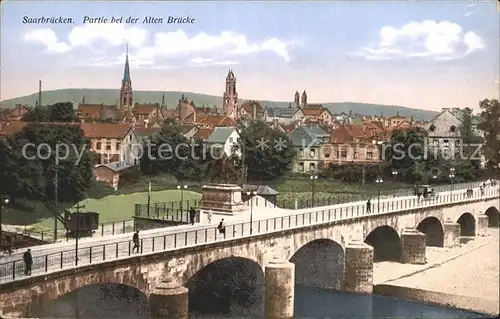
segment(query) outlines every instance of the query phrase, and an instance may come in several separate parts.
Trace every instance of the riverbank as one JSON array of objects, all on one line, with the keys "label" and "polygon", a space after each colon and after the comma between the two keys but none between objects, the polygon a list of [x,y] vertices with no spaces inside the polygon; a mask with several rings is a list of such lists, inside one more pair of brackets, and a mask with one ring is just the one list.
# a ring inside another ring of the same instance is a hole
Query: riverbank
[{"label": "riverbank", "polygon": [[477,237],[472,241],[453,248],[445,248],[427,247],[427,265],[408,265],[389,262],[377,263],[374,268],[374,280],[375,292],[387,295],[462,309],[493,315],[500,314],[499,294],[500,278],[499,255],[500,245],[498,228],[494,229],[490,228],[488,237]]}]

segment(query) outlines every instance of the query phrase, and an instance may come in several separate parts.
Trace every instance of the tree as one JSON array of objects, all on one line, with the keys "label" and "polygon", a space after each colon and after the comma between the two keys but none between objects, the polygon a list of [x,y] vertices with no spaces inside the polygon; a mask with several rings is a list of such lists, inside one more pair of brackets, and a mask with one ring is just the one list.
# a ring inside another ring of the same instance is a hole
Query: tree
[{"label": "tree", "polygon": [[455,168],[455,175],[458,179],[460,181],[474,180],[481,176],[482,171],[480,153],[476,151],[478,145],[482,145],[484,141],[483,138],[474,133],[472,129],[473,125],[473,116],[472,109],[466,107],[462,112],[462,122],[459,129],[462,142],[459,146],[458,158],[456,158],[453,164]]},{"label": "tree", "polygon": [[70,122],[75,121],[77,117],[72,102],[58,102],[54,104],[46,106],[37,106],[29,110],[23,117],[23,121],[30,122]]},{"label": "tree", "polygon": [[144,145],[143,152],[140,162],[140,167],[142,172],[149,175],[156,174],[161,172],[170,174],[179,179],[189,179],[193,177],[202,175],[200,164],[195,153],[199,153],[199,149],[185,137],[183,135],[180,130],[180,126],[176,123],[172,121],[167,121],[163,126],[160,132],[151,136],[149,141]]},{"label": "tree", "polygon": [[385,161],[385,168],[386,176],[390,174],[392,169],[398,170],[398,177],[411,182],[421,181],[425,174],[425,172],[423,163],[427,161],[428,158],[426,153],[424,141],[427,136],[426,132],[419,128],[413,128],[407,131],[398,130],[393,131],[389,145],[391,147],[385,147],[384,157]]},{"label": "tree", "polygon": [[492,172],[498,173],[500,170],[498,166],[500,162],[500,102],[497,100],[490,100],[486,99],[480,102],[481,114],[482,122],[479,124],[479,128],[484,131],[485,139],[485,143],[483,148],[484,152],[483,153],[487,161],[487,168]]},{"label": "tree", "polygon": [[[0,147],[0,157],[4,156],[8,159],[5,172],[2,177],[10,178],[9,187],[14,188],[8,192],[14,197],[25,197],[32,198],[36,192],[45,195],[50,199],[54,198],[55,188],[55,170],[59,170],[58,179],[58,200],[63,201],[76,201],[85,197],[85,189],[89,187],[93,177],[93,169],[94,163],[92,154],[87,147],[88,141],[83,137],[83,133],[78,126],[48,125],[33,124],[27,126],[24,130],[14,135],[9,141],[10,148],[5,152],[5,147]],[[57,162],[55,153],[58,145],[68,145],[67,157],[61,152]],[[37,153],[37,147],[46,143],[51,153],[49,154],[46,148],[40,148]],[[14,168],[15,173],[11,172]]]},{"label": "tree", "polygon": [[272,128],[263,122],[259,121],[252,121],[245,125],[239,125],[240,143],[242,146],[244,161],[243,165],[246,165],[246,176],[249,180],[258,181],[273,180],[281,176],[290,170],[292,161],[295,157],[296,153],[291,142],[285,134]]}]

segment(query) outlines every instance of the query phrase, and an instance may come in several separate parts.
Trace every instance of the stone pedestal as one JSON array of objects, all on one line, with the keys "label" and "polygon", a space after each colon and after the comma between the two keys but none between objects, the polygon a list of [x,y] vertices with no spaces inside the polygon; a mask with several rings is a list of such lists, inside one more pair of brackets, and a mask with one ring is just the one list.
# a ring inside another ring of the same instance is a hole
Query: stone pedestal
[{"label": "stone pedestal", "polygon": [[426,236],[422,233],[417,230],[411,229],[404,229],[401,236],[402,254],[402,258],[401,262],[411,264],[426,264]]},{"label": "stone pedestal", "polygon": [[445,247],[453,247],[458,245],[459,243],[460,237],[460,233],[461,229],[460,224],[451,222],[452,221],[448,221],[443,224],[444,248]]},{"label": "stone pedestal", "polygon": [[179,284],[175,279],[169,277],[157,286],[149,298],[150,309],[152,318],[182,319],[188,319],[188,289]]},{"label": "stone pedestal", "polygon": [[479,216],[475,216],[476,220],[476,236],[487,236],[488,232],[488,216],[484,215],[477,215]]},{"label": "stone pedestal", "polygon": [[215,214],[235,215],[236,214],[245,213],[248,209],[242,200],[241,194],[242,190],[238,185],[230,184],[210,184],[202,187],[202,197],[198,208],[202,211],[211,211]]},{"label": "stone pedestal", "polygon": [[265,319],[290,319],[294,318],[294,303],[295,269],[295,264],[279,259],[273,259],[269,264],[265,266]]},{"label": "stone pedestal", "polygon": [[373,291],[373,258],[374,252],[372,247],[362,242],[355,241],[347,245],[345,251],[345,268],[344,291],[349,292],[365,294],[371,294]]}]

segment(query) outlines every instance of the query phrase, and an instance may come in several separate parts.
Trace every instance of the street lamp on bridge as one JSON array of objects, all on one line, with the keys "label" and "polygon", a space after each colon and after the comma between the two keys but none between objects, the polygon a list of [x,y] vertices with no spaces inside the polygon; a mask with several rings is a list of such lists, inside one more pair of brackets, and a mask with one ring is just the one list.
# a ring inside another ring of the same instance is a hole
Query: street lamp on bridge
[{"label": "street lamp on bridge", "polygon": [[253,197],[258,194],[254,191],[250,191],[246,193],[249,197],[250,203],[250,234],[252,234],[253,230]]},{"label": "street lamp on bridge", "polygon": [[377,209],[378,213],[380,213],[380,187],[383,182],[383,179],[380,177],[379,176],[376,180],[377,186],[378,184],[377,190],[378,194],[378,198]]},{"label": "street lamp on bridge", "polygon": [[183,212],[183,194],[184,190],[188,188],[188,186],[184,184],[180,185],[179,186],[178,184],[177,189],[181,191],[180,207],[181,215]]},{"label": "street lamp on bridge", "polygon": [[2,224],[3,220],[2,215],[2,206],[9,203],[9,199],[8,198],[4,198],[1,194],[0,196],[0,244],[2,244]]},{"label": "street lamp on bridge", "polygon": [[455,176],[454,171],[455,173],[455,168],[450,168],[450,172],[449,176],[450,180],[450,196],[452,196],[453,190],[453,179]]},{"label": "street lamp on bridge", "polygon": [[319,179],[318,178],[316,171],[313,170],[311,173],[310,178],[312,182],[312,207],[315,207],[315,180]]},{"label": "street lamp on bridge", "polygon": [[393,169],[392,172],[393,179],[394,189],[393,197],[396,197],[396,187],[395,189],[396,178],[398,174],[398,171],[395,169]]}]

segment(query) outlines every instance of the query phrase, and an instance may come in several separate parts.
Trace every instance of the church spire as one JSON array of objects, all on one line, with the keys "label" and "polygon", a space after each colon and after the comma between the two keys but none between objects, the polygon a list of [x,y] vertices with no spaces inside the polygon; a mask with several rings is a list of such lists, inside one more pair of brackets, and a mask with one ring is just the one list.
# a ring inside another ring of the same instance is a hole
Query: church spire
[{"label": "church spire", "polygon": [[165,98],[164,93],[162,94],[161,107],[163,108],[165,105]]},{"label": "church spire", "polygon": [[129,83],[131,82],[130,75],[130,71],[128,55],[128,43],[126,46],[126,56],[125,67],[124,71],[123,82],[127,82]]}]

